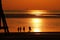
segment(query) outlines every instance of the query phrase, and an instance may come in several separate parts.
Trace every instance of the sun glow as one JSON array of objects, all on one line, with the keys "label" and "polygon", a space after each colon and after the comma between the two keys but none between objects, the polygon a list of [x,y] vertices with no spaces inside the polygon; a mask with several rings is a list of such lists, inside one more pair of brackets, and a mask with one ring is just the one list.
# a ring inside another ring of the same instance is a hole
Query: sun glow
[{"label": "sun glow", "polygon": [[38,18],[33,18],[32,20],[33,26],[33,30],[31,31],[36,32],[41,32],[42,20]]},{"label": "sun glow", "polygon": [[34,30],[32,31],[36,32],[40,32],[42,31],[38,28],[34,28]]},{"label": "sun glow", "polygon": [[38,23],[42,20],[37,19],[33,19],[34,21],[34,23]]},{"label": "sun glow", "polygon": [[37,16],[40,16],[42,14],[46,14],[48,12],[45,10],[31,10],[29,11],[32,15],[33,14]]}]

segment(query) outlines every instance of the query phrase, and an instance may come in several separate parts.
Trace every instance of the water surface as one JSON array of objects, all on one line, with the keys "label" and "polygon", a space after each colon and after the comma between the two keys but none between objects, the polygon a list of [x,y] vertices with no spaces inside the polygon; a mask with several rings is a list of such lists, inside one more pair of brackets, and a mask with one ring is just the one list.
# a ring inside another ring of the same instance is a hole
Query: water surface
[{"label": "water surface", "polygon": [[[21,18],[6,18],[6,19],[9,29],[10,32],[18,32],[18,29],[16,28],[21,27],[21,28],[25,27],[25,29],[26,27],[25,32],[27,32],[29,31],[28,27],[30,26],[32,28],[31,32],[60,32],[60,18],[37,18],[39,17],[35,18],[23,18],[19,17]],[[18,14],[20,15],[21,14],[27,14],[27,13],[30,14],[32,13],[33,14],[37,16],[41,16],[39,13],[47,14],[55,14],[53,13],[57,14],[58,13],[59,15],[60,12],[46,12],[48,11],[44,12],[46,11],[42,12],[37,12],[39,11],[35,12],[37,13],[39,14],[34,14],[36,13],[34,12],[29,12],[31,13],[28,12],[23,13],[25,12],[23,12],[19,13],[21,12],[5,12],[5,14],[15,14],[13,13]],[[21,32],[23,32],[23,29],[21,29]],[[0,32],[3,32],[3,30],[0,30]],[[49,16],[50,15],[48,15],[48,16]]]}]

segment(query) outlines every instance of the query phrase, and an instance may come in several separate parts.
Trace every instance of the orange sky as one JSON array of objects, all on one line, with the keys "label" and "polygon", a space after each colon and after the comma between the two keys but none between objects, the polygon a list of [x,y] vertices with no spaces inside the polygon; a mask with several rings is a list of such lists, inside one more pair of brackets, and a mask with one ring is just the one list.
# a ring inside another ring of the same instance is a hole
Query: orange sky
[{"label": "orange sky", "polygon": [[3,5],[3,9],[6,10],[23,10],[32,9],[35,10],[33,9],[44,10],[60,10],[60,0],[2,0]]}]

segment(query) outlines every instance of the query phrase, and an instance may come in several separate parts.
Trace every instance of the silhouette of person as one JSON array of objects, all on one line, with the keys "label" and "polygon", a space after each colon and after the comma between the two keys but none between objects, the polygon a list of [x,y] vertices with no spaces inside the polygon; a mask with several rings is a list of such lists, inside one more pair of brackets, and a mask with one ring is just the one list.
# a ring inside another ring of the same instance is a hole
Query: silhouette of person
[{"label": "silhouette of person", "polygon": [[25,32],[25,27],[23,27],[23,31]]},{"label": "silhouette of person", "polygon": [[21,27],[18,27],[18,32],[21,32]]},{"label": "silhouette of person", "polygon": [[[3,12],[2,5],[1,1],[2,2],[1,0],[0,1],[0,19],[2,19],[3,25],[4,32],[9,32],[8,27],[6,21],[5,16]],[[0,26],[1,28],[1,24]]]},{"label": "silhouette of person", "polygon": [[18,28],[18,33],[19,31],[19,26]]},{"label": "silhouette of person", "polygon": [[29,32],[31,32],[31,27],[29,25]]}]

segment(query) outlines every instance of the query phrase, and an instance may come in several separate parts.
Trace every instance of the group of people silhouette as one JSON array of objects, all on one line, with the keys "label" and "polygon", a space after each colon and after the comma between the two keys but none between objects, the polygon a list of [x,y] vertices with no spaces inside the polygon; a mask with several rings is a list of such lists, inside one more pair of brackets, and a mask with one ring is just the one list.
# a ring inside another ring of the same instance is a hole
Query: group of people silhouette
[{"label": "group of people silhouette", "polygon": [[[21,32],[23,30],[24,33],[26,29],[23,25],[23,29],[22,27],[18,27],[18,32]],[[29,28],[28,32],[31,32],[31,27],[29,25],[28,30]]]}]

